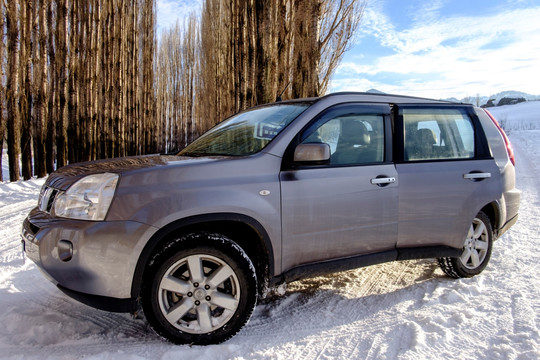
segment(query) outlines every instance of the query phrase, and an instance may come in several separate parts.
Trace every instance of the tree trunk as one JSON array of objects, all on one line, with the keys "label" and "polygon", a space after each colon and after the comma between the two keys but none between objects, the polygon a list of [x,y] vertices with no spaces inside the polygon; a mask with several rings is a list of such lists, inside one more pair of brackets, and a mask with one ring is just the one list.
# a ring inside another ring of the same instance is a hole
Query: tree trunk
[{"label": "tree trunk", "polygon": [[20,63],[20,67],[21,81],[19,98],[21,122],[21,152],[22,174],[25,181],[32,177],[32,118],[33,95],[32,88],[32,32],[31,34],[33,19],[33,0],[26,0],[25,5],[21,4],[20,11],[21,36],[20,47],[21,54]]},{"label": "tree trunk", "polygon": [[55,121],[57,118],[58,113],[57,104],[57,93],[58,83],[56,59],[56,52],[54,44],[55,32],[52,30],[56,24],[54,21],[53,0],[48,5],[47,9],[48,39],[48,56],[50,64],[49,79],[48,104],[48,116],[46,124],[46,171],[51,174],[55,168],[55,151],[56,125]]},{"label": "tree trunk", "polygon": [[66,0],[58,0],[57,5],[57,54],[57,59],[58,95],[58,116],[56,122],[56,132],[57,168],[64,167],[67,163],[67,138],[66,99],[66,93],[67,71],[66,67],[67,59],[67,17],[68,9]]},{"label": "tree trunk", "polygon": [[6,13],[7,33],[7,44],[8,56],[6,85],[7,93],[7,128],[8,154],[10,181],[15,181],[19,180],[20,172],[19,162],[20,154],[20,133],[21,127],[18,104],[19,74],[19,51],[18,42],[19,32],[17,20],[17,9],[19,5],[19,0],[9,0]]},{"label": "tree trunk", "polygon": [[43,177],[47,174],[45,158],[46,153],[44,133],[44,127],[47,121],[47,84],[48,80],[47,73],[47,14],[48,0],[41,0],[38,15],[38,30],[34,38],[38,41],[38,49],[35,60],[38,65],[36,80],[36,107],[34,133],[34,169],[36,177]]},{"label": "tree trunk", "polygon": [[[6,119],[4,115],[6,95],[5,91],[6,91],[3,81],[0,81],[0,169],[2,168],[3,151],[4,139],[6,124],[5,125]],[[5,45],[4,41],[0,41],[0,58],[2,62],[0,65],[0,75],[1,79],[5,79],[5,72],[3,64],[5,53]],[[5,18],[3,15],[5,12],[4,2],[0,0],[0,33],[4,34],[5,30]],[[0,170],[0,178],[0,182],[4,181],[3,172]]]},{"label": "tree trunk", "polygon": [[310,1],[294,0],[294,10],[296,17],[294,20],[294,37],[293,44],[294,48],[293,55],[293,68],[294,74],[292,82],[292,94],[293,98],[315,97],[319,95],[318,86],[318,63],[319,59],[318,30],[318,21],[320,14],[321,5],[319,1]]},{"label": "tree trunk", "polygon": [[68,96],[67,103],[67,158],[70,163],[74,163],[80,161],[79,147],[81,146],[81,140],[79,136],[78,92],[77,85],[78,84],[80,56],[79,37],[81,36],[79,28],[80,24],[79,13],[80,0],[72,0],[69,15],[69,23],[71,24],[69,28],[69,60],[65,59],[68,64],[68,80],[67,84],[68,88],[67,92]]}]

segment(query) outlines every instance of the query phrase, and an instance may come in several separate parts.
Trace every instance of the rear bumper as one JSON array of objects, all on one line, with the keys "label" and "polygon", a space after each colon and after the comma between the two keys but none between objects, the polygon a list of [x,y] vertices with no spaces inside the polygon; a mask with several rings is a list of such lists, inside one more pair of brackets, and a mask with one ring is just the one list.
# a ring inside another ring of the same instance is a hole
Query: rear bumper
[{"label": "rear bumper", "polygon": [[503,235],[506,231],[516,223],[518,219],[518,215],[516,213],[516,215],[504,224],[499,230],[497,234],[497,237],[499,237]]},{"label": "rear bumper", "polygon": [[498,228],[496,233],[496,237],[500,237],[511,227],[517,222],[520,203],[521,197],[521,191],[513,187],[514,188],[504,191],[504,192],[500,201],[501,210],[502,212],[499,221]]}]

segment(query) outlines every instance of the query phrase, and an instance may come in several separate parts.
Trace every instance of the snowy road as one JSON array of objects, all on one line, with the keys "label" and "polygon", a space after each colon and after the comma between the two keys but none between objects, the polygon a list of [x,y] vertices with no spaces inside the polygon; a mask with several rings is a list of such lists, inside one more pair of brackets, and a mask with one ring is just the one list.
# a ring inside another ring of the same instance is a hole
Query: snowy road
[{"label": "snowy road", "polygon": [[205,347],[174,346],[164,342],[149,329],[143,321],[132,319],[130,315],[108,313],[93,309],[68,298],[47,281],[30,261],[23,262],[20,255],[19,229],[26,214],[36,203],[42,180],[0,184],[0,358],[15,359],[170,359],[185,358],[208,359],[522,359],[540,359],[540,220],[540,130],[512,131],[510,135],[517,154],[518,187],[523,191],[519,222],[496,243],[490,265],[481,275],[471,279],[454,280],[446,277],[432,260],[394,262],[289,284],[286,295],[259,304],[249,324],[235,337],[224,344]]}]

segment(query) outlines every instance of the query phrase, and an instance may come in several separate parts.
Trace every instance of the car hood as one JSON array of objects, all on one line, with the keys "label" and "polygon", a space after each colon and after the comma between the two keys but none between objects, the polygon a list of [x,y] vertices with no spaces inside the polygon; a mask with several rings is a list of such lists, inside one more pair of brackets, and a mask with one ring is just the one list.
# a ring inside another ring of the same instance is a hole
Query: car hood
[{"label": "car hood", "polygon": [[138,156],[100,160],[70,164],[59,169],[51,174],[47,180],[46,185],[63,191],[67,190],[73,183],[88,175],[108,172],[122,174],[146,168],[184,164],[189,164],[213,161],[224,157],[206,157],[196,158],[166,155],[147,155],[143,156]]}]

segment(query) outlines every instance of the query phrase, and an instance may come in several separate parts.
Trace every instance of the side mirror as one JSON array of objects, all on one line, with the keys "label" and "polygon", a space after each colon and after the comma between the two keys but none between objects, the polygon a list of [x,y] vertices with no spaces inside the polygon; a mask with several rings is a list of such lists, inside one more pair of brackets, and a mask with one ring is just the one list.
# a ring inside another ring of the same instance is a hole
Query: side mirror
[{"label": "side mirror", "polygon": [[324,162],[330,160],[330,146],[325,143],[307,143],[305,144],[301,144],[296,147],[294,153],[294,162],[300,162],[319,163]]}]

